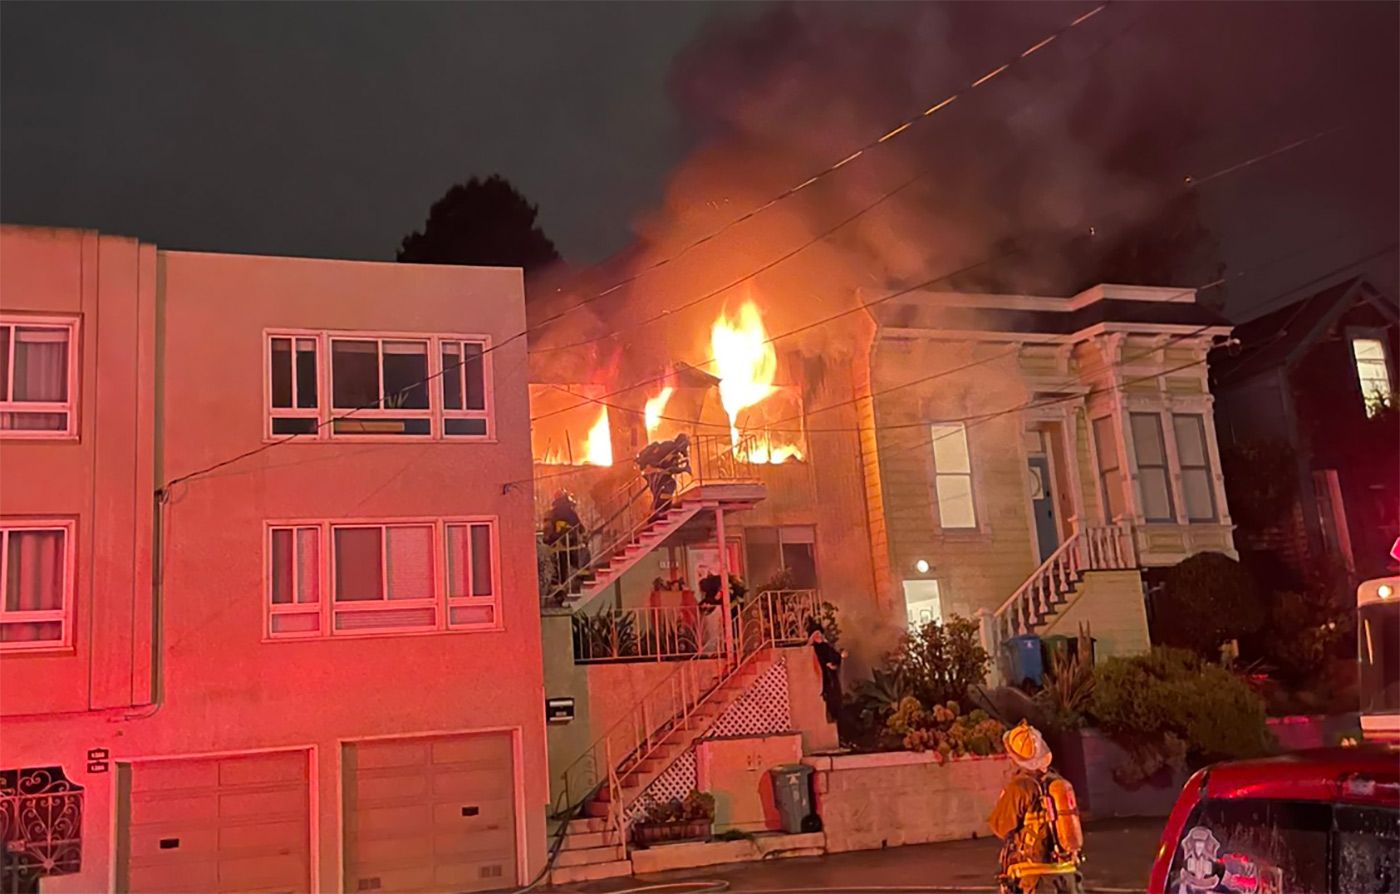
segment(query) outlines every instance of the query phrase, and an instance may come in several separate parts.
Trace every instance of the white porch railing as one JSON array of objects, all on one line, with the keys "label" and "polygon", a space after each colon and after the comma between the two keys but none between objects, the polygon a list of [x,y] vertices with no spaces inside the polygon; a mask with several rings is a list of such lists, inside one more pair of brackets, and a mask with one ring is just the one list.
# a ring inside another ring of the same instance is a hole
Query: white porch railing
[{"label": "white porch railing", "polygon": [[1085,571],[1104,570],[1124,570],[1136,567],[1131,531],[1123,525],[1089,526],[1077,531],[1062,543],[990,617],[994,647],[1012,636],[1031,634],[1052,615]]},{"label": "white porch railing", "polygon": [[816,591],[766,591],[746,599],[734,617],[734,651],[729,654],[700,652],[692,653],[637,701],[577,759],[562,772],[560,796],[560,813],[596,796],[606,786],[609,804],[609,822],[623,843],[627,840],[624,781],[652,756],[667,738],[688,724],[702,706],[711,701],[720,688],[763,651],[776,645],[795,645],[805,641],[806,618],[814,616],[819,603]]},{"label": "white porch railing", "polygon": [[[623,609],[612,609],[591,613],[580,611],[573,615],[573,643],[575,664],[618,662],[672,661],[700,654],[718,657],[725,647],[719,609],[696,606],[652,606]],[[780,645],[799,644],[807,639],[805,627],[807,618],[817,616],[820,604],[818,590],[765,591],[745,599],[744,604],[756,599],[760,602],[764,627]],[[733,609],[736,621],[743,616],[741,606]],[[744,634],[736,626],[735,635]]]}]

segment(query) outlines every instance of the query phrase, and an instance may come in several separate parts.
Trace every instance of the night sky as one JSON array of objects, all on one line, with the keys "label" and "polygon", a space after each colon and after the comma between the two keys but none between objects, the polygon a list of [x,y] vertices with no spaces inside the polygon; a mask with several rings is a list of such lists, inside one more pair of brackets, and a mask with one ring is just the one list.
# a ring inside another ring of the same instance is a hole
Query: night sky
[{"label": "night sky", "polygon": [[[541,224],[569,262],[587,265],[626,247],[636,222],[659,203],[672,169],[717,134],[687,112],[675,86],[675,61],[716,44],[716,36],[760,27],[772,9],[759,4],[613,3],[258,3],[6,3],[0,6],[0,215],[5,222],[86,227],[131,235],[171,248],[386,260],[447,186],[473,175],[501,173],[541,207]],[[1242,267],[1294,244],[1314,243],[1306,258],[1231,293],[1237,314],[1285,287],[1396,241],[1400,4],[1179,4],[1143,27],[1155,53],[1180,65],[1184,78],[1227,97],[1202,121],[1223,134],[1183,161],[1183,174],[1202,173],[1192,161],[1243,158],[1332,126],[1346,129],[1214,183],[1205,205],[1230,267]],[[1024,37],[1027,17],[1042,24],[1088,4],[959,8],[957,53],[985,69]],[[1394,254],[1364,268],[1380,288],[1395,294]],[[856,23],[872,15],[907,15],[914,7],[830,7]],[[1142,44],[1123,44],[1098,62],[1131,68]],[[1104,14],[1147,9],[1146,4],[1120,4]],[[746,89],[742,70],[725,87]],[[935,96],[943,83],[916,89]],[[811,171],[791,171],[794,184]]]}]

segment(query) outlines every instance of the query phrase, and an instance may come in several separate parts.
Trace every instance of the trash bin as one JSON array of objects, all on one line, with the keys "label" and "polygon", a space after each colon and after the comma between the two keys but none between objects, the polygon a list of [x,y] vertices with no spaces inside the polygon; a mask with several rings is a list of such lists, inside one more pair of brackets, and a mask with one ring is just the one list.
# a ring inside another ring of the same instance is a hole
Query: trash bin
[{"label": "trash bin", "polygon": [[1047,667],[1053,669],[1056,655],[1062,655],[1067,659],[1077,653],[1077,643],[1074,638],[1064,635],[1052,635],[1042,637],[1042,648],[1043,664]]},{"label": "trash bin", "polygon": [[1032,635],[1022,635],[1009,638],[1004,644],[1008,652],[1010,676],[1007,682],[1013,686],[1021,686],[1027,681],[1038,686],[1043,683],[1043,663],[1042,644],[1039,637]]},{"label": "trash bin", "polygon": [[810,778],[813,771],[811,767],[799,763],[771,768],[769,772],[773,787],[775,802],[779,813],[782,830],[789,834],[799,834],[803,829],[803,823],[812,812]]}]

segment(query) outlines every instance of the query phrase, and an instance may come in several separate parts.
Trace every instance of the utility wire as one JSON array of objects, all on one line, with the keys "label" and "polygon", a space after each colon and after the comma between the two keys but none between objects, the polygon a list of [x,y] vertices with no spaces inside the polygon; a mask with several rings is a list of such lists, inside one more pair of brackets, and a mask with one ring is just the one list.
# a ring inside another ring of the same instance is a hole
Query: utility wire
[{"label": "utility wire", "polygon": [[[396,394],[404,394],[497,350],[557,321],[575,310],[616,291],[650,272],[673,262],[691,250],[712,240],[736,226],[826,178],[876,147],[893,139],[908,130],[916,123],[951,105],[954,101],[1017,65],[1030,56],[1103,11],[1110,4],[1104,3],[1074,19],[1003,64],[974,81],[962,91],[950,95],[792,187],[786,189],[760,205],[732,219],[718,228],[682,247],[679,251],[652,264],[575,304],[484,348],[475,358],[448,365],[420,381],[400,389]],[[361,411],[380,408],[391,395],[385,395],[376,400],[321,421],[311,432],[290,434],[169,480],[155,492],[160,499],[167,500],[171,488],[311,434],[318,434],[324,427],[349,418]]]},{"label": "utility wire", "polygon": [[[889,431],[922,427],[934,424],[951,424],[960,422],[972,426],[1010,413],[1057,403],[1087,398],[1090,394],[1103,392],[1092,388],[1084,393],[1046,399],[1042,402],[1030,401],[1002,410],[955,419],[929,420],[915,423],[820,429],[790,429],[807,434],[826,433],[857,433]],[[1269,308],[1300,290],[1332,278],[1357,266],[1379,258],[1400,248],[1400,243],[1394,243],[1295,286],[1264,306]],[[820,412],[842,406],[861,403],[903,388],[955,373],[999,357],[1003,354],[981,359],[916,380],[851,399],[840,404],[823,407],[813,412]],[[1126,366],[1151,355],[1174,343],[1197,336],[1219,325],[1212,323],[1200,327],[1195,330],[1170,337],[1162,344],[1124,359],[1119,365]],[[565,477],[587,472],[590,466],[577,466],[563,471],[505,482],[503,490],[519,484]],[[1123,387],[1156,378],[1206,363],[1209,357],[1126,381],[1115,387]],[[1287,324],[1274,337],[1252,348],[1246,347],[1248,357],[1282,337],[1287,330]],[[1233,276],[1239,277],[1257,271],[1293,255],[1282,255]],[[1223,284],[1229,277],[1215,280],[1195,289],[1183,289],[1182,294],[1190,294]],[[1291,318],[1296,319],[1315,296],[1310,296]],[[628,413],[637,413],[632,408],[615,407]],[[694,420],[672,419],[690,425]],[[621,462],[633,462],[636,458],[635,454]],[[923,444],[931,444],[937,439],[931,439]]]}]

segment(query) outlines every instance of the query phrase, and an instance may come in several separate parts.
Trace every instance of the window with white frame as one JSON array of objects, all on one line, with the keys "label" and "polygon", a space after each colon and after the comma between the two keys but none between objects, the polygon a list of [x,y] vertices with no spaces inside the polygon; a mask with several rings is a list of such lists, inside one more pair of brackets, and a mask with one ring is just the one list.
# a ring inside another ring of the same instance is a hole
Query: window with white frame
[{"label": "window with white frame", "polygon": [[1218,520],[1213,478],[1207,445],[1204,417],[1198,414],[1177,414],[1172,417],[1181,474],[1183,500],[1188,522],[1213,522]]},{"label": "window with white frame", "polygon": [[1143,502],[1141,509],[1145,520],[1149,522],[1174,522],[1175,518],[1171,490],[1168,460],[1163,435],[1161,416],[1156,413],[1131,413],[1129,416],[1137,465],[1138,480]]},{"label": "window with white frame", "polygon": [[276,435],[315,434],[320,421],[318,341],[315,337],[295,336],[275,336],[270,339],[270,380],[271,434]]},{"label": "window with white frame", "polygon": [[0,650],[11,651],[65,648],[71,644],[74,583],[70,558],[73,526],[71,522],[26,522],[0,524],[0,577],[4,590],[0,611]]},{"label": "window with white frame", "polygon": [[482,519],[339,523],[323,522],[272,524],[268,529],[267,634],[272,638],[302,638],[375,633],[404,633],[452,629],[495,628],[499,621],[495,519]]},{"label": "window with white frame", "polygon": [[1385,344],[1380,338],[1352,338],[1352,352],[1360,389],[1368,416],[1373,416],[1394,403]]},{"label": "window with white frame", "polygon": [[318,438],[380,436],[413,438],[483,438],[491,435],[489,346],[486,339],[444,336],[394,336],[357,332],[268,332],[268,436],[308,435]]},{"label": "window with white frame", "polygon": [[1098,464],[1099,478],[1107,522],[1112,523],[1125,515],[1124,484],[1121,456],[1113,418],[1106,416],[1093,420],[1092,424]]},{"label": "window with white frame", "polygon": [[6,316],[0,318],[0,437],[70,437],[76,432],[75,398],[77,353],[76,348],[77,320],[56,320]]},{"label": "window with white frame", "polygon": [[941,527],[947,529],[969,529],[977,526],[973,492],[973,483],[966,429],[964,423],[938,423],[930,426],[935,472],[935,491]]},{"label": "window with white frame", "polygon": [[480,342],[452,340],[442,340],[441,345],[441,392],[445,435],[485,436],[488,431],[487,404],[484,345]]}]

